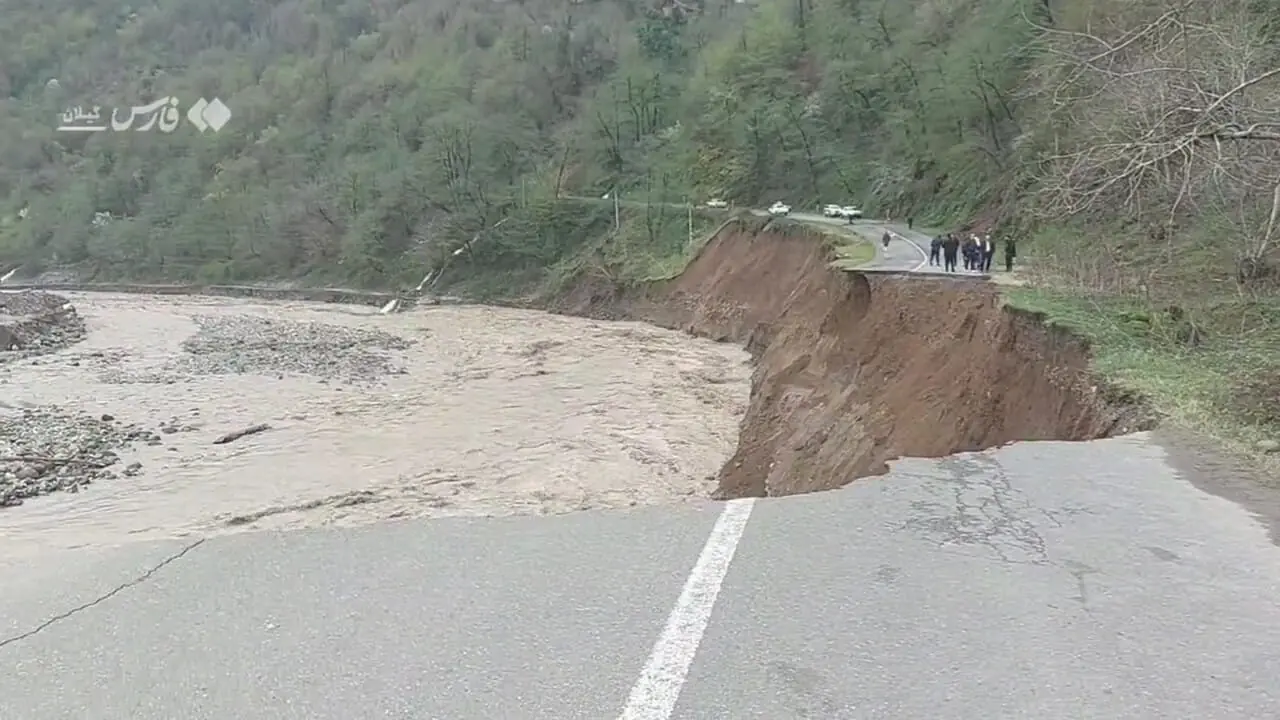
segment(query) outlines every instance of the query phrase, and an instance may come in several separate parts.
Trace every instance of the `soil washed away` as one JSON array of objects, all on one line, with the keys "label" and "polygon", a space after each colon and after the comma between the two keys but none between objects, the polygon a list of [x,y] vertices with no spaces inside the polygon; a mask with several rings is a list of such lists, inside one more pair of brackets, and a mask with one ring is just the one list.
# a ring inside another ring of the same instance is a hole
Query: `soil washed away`
[{"label": "soil washed away", "polygon": [[[534,311],[476,307],[433,307],[385,317],[374,309],[305,303],[265,303],[221,298],[73,293],[68,296],[88,325],[88,339],[62,352],[8,363],[0,377],[0,413],[10,419],[3,455],[44,458],[9,471],[9,481],[31,489],[20,506],[0,509],[0,529],[6,553],[247,528],[286,528],[400,517],[540,513],[687,501],[712,495],[718,470],[733,451],[749,395],[750,358],[742,348],[636,323],[590,321]],[[83,466],[99,474],[80,483],[77,467],[57,466],[61,483],[45,482],[58,458],[89,456],[96,461],[109,451],[119,456],[117,472],[101,477],[100,461]],[[89,424],[136,427],[132,437],[98,438]],[[215,439],[265,423],[269,428],[218,445]]]}]

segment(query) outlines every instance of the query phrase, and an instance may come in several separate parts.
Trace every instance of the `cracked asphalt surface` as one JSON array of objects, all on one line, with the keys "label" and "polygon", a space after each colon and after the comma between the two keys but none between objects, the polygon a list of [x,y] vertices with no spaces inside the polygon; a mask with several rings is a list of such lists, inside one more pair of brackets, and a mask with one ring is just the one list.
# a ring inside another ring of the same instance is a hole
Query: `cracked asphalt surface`
[{"label": "cracked asphalt surface", "polygon": [[[829,493],[759,501],[740,542],[673,716],[679,720],[929,718],[969,719],[1263,718],[1280,716],[1280,555],[1262,524],[1237,505],[1197,489],[1146,434],[1085,444],[1030,443],[944,459],[899,461],[890,474]],[[412,520],[355,528],[233,535],[201,542],[143,543],[42,562],[34,581],[8,567],[0,614],[0,718],[360,720],[367,718],[616,718],[721,508],[710,504],[542,517]]]}]

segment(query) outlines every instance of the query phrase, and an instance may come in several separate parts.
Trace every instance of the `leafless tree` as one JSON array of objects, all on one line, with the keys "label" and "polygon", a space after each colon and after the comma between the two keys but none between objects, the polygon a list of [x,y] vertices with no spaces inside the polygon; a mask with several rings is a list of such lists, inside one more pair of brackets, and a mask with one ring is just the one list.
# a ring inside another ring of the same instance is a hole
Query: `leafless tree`
[{"label": "leafless tree", "polygon": [[1195,0],[1160,12],[1143,3],[1104,26],[1069,29],[1042,25],[1027,19],[1039,32],[1039,47],[1047,60],[1033,85],[1054,132],[1048,149],[1038,158],[1039,207],[1050,218],[1102,215],[1131,217],[1150,224],[1154,235],[1172,241],[1173,229],[1190,220],[1205,228],[1218,218],[1218,231],[1236,238],[1239,279],[1252,280],[1267,267],[1266,256],[1280,244],[1280,49],[1267,39],[1245,0]]}]

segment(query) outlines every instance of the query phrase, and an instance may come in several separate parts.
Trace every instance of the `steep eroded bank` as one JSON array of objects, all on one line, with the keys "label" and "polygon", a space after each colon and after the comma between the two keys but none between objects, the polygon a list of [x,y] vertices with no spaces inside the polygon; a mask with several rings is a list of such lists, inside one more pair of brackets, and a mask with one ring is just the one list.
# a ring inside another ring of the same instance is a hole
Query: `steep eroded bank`
[{"label": "steep eroded bank", "polygon": [[707,337],[744,344],[756,358],[751,400],[736,452],[720,473],[717,495],[722,498],[787,495],[835,488],[886,470],[886,461],[903,456],[934,457],[991,447],[1018,440],[1086,440],[1147,428],[1148,416],[1137,401],[1104,391],[1089,374],[1087,346],[1063,331],[1043,326],[1039,319],[1002,307],[995,288],[985,283],[865,275],[832,269],[826,248],[818,237],[792,227],[776,229],[761,220],[743,220],[720,231],[679,278],[639,288],[621,289],[606,282],[585,281],[550,304],[554,311],[600,318],[641,320]]}]

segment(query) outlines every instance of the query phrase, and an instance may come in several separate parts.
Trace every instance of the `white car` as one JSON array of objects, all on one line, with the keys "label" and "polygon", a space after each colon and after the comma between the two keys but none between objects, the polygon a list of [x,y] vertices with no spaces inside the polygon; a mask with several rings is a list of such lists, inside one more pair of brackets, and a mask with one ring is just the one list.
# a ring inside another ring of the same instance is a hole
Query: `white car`
[{"label": "white car", "polygon": [[768,208],[768,213],[773,216],[787,216],[791,211],[791,207],[779,201],[775,203]]},{"label": "white car", "polygon": [[841,208],[842,216],[851,220],[863,218],[863,213],[857,206],[845,206]]},{"label": "white car", "polygon": [[714,199],[706,201],[706,207],[710,208],[719,209],[725,208],[729,205],[725,200],[719,199]]},{"label": "white car", "polygon": [[845,208],[841,206],[832,204],[828,204],[823,207],[822,213],[825,217],[834,218],[845,217]]}]

